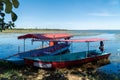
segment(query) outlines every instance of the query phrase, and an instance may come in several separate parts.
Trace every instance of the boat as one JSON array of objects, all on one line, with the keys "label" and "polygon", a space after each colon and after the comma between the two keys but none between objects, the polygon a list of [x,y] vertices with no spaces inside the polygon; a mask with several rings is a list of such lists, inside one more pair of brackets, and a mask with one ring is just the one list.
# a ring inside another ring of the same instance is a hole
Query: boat
[{"label": "boat", "polygon": [[[58,34],[47,33],[45,34],[27,34],[19,36],[18,35],[18,39],[24,39],[24,48],[23,46],[24,51],[23,52],[19,52],[16,54],[11,55],[4,58],[3,60],[14,63],[15,64],[19,65],[23,65],[24,63],[24,58],[27,57],[36,57],[50,55],[56,55],[60,53],[62,53],[68,50],[68,49],[70,45],[69,43],[65,42],[58,42],[58,40],[62,40],[66,39],[64,40],[71,39],[69,38],[73,36],[71,35],[62,33]],[[41,48],[34,49],[32,50],[26,51],[25,48],[26,44],[25,46],[25,40],[27,39],[31,39],[32,43],[36,41],[40,41],[42,42],[41,46],[42,44]],[[46,47],[44,47],[44,42],[48,42],[49,45]]]},{"label": "boat", "polygon": [[96,50],[89,50],[89,46],[90,44],[88,43],[93,42],[99,41],[103,41],[106,39],[98,38],[91,38],[89,39],[84,39],[68,40],[60,40],[63,42],[86,42],[88,47],[86,51],[72,53],[57,55],[53,56],[49,56],[33,57],[28,57],[24,58],[25,64],[30,65],[28,66],[33,66],[41,68],[64,68],[76,65],[84,64],[85,63],[95,61],[102,59],[108,58],[109,57],[111,53],[108,53],[104,51],[99,50],[101,51],[99,51],[95,49]]}]

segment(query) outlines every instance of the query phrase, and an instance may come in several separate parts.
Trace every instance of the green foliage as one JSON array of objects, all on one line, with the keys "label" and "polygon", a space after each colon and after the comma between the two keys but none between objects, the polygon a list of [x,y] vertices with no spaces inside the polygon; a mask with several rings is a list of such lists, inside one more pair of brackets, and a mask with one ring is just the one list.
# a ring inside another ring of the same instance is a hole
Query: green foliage
[{"label": "green foliage", "polygon": [[[15,12],[13,12],[13,8],[18,8],[19,6],[19,1],[17,0],[0,0],[0,17],[1,15],[0,22],[0,29],[1,31],[9,28],[9,26],[6,27],[6,23],[4,22],[4,18],[5,14],[11,14],[11,18],[12,22],[15,22],[17,20],[17,16]],[[10,28],[11,28],[11,27],[10,26]]]},{"label": "green foliage", "polygon": [[12,20],[13,22],[17,20],[17,15],[13,12],[11,12]]},{"label": "green foliage", "polygon": [[1,17],[4,17],[6,15],[4,13],[0,13]]},{"label": "green foliage", "polygon": [[18,0],[12,0],[13,6],[16,8],[18,8],[19,4]]},{"label": "green foliage", "polygon": [[[5,13],[7,13],[7,14],[11,14],[12,21],[16,21],[17,18],[17,15],[12,11],[13,8],[18,8],[19,4],[18,0],[0,0],[0,11],[3,11],[4,10],[4,5],[5,5]],[[13,15],[15,15],[14,17]],[[5,4],[3,5],[3,4]]]},{"label": "green foliage", "polygon": [[10,0],[4,0],[5,6],[5,12],[7,13],[11,13],[12,9],[12,2],[11,4]]},{"label": "green foliage", "polygon": [[0,1],[0,10],[3,10],[3,2],[2,4],[1,0]]}]

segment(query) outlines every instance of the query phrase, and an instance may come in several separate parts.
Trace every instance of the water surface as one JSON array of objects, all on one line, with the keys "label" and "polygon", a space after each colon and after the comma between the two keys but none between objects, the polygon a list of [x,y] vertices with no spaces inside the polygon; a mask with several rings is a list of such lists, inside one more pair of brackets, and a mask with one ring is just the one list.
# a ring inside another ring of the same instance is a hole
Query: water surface
[{"label": "water surface", "polygon": [[[67,31],[67,33],[74,34],[75,36],[74,35],[73,39],[86,38],[106,38],[107,40],[108,41],[104,41],[105,49],[106,52],[110,52],[111,54],[111,56],[109,58],[111,62],[111,63],[115,63],[120,64],[120,30],[77,30],[75,31]],[[13,54],[18,53],[18,45],[20,48],[20,52],[23,52],[24,51],[23,46],[23,40],[19,40],[18,41],[17,36],[22,35],[24,34],[16,33],[0,33],[0,58],[4,58],[8,56]],[[87,51],[87,43],[83,42],[81,43],[71,43],[70,50],[71,52],[86,51]],[[31,43],[31,41],[32,40],[28,39],[26,41],[26,51],[29,50],[37,48],[41,46],[41,42],[34,42],[33,46]],[[99,45],[99,42],[92,42],[91,41],[90,46],[91,51],[93,49],[95,49],[100,50],[98,49]],[[47,42],[46,44],[48,44]]]}]

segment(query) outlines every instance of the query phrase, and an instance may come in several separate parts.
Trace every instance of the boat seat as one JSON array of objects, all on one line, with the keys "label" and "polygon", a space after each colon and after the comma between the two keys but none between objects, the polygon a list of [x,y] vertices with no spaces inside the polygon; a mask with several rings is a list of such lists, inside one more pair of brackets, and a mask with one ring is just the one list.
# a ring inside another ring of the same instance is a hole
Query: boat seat
[{"label": "boat seat", "polygon": [[44,52],[46,54],[50,54],[52,52],[46,52],[48,51]]},{"label": "boat seat", "polygon": [[98,55],[96,52],[92,52],[88,54],[87,53],[87,57],[94,57]]},{"label": "boat seat", "polygon": [[31,57],[37,57],[37,54],[32,54]]}]

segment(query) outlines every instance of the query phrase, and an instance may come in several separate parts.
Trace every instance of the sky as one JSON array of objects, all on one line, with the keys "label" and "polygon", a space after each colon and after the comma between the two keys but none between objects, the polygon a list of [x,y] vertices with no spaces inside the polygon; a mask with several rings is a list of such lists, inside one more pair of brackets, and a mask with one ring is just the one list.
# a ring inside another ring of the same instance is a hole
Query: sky
[{"label": "sky", "polygon": [[13,10],[15,11],[18,16],[18,18],[16,22],[15,21],[16,27],[17,28],[32,28],[49,29],[64,29],[73,30],[77,30],[102,29],[120,29],[120,0],[19,0],[20,4],[19,8]]}]

